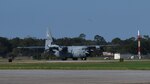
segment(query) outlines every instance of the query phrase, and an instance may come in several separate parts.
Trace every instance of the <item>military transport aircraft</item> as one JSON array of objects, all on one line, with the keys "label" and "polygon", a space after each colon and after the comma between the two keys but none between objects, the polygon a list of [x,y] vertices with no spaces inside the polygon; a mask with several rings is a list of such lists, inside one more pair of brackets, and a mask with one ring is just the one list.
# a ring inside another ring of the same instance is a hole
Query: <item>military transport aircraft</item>
[{"label": "military transport aircraft", "polygon": [[48,29],[47,31],[47,35],[46,35],[47,37],[45,41],[45,46],[39,46],[25,47],[17,47],[20,48],[31,48],[29,49],[36,48],[43,48],[46,50],[43,52],[47,52],[52,54],[56,56],[57,57],[61,58],[63,60],[67,60],[67,58],[72,58],[74,60],[78,60],[78,58],[81,58],[81,60],[86,60],[89,55],[90,55],[94,48],[95,49],[100,49],[101,46],[104,46],[102,45],[96,45],[82,46],[60,46],[53,43],[53,41],[51,33]]}]

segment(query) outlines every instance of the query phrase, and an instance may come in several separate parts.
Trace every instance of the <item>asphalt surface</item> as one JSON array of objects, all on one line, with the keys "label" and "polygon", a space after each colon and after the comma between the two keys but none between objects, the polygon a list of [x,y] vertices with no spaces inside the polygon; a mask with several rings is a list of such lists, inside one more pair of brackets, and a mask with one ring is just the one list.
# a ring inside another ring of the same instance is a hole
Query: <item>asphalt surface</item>
[{"label": "asphalt surface", "polygon": [[0,70],[0,84],[150,84],[150,71],[128,70]]}]

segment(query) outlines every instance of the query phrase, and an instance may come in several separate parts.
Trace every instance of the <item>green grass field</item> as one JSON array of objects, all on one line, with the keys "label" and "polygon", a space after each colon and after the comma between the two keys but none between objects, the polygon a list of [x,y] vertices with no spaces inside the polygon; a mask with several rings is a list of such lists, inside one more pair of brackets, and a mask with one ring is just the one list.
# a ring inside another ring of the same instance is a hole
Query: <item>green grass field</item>
[{"label": "green grass field", "polygon": [[53,70],[150,70],[150,61],[146,60],[148,61],[129,61],[121,62],[117,61],[111,62],[44,62],[46,61],[38,62],[39,61],[33,62],[14,62],[10,63],[6,62],[0,62],[0,67],[1,71],[3,69],[7,70],[12,69],[17,69],[21,70],[26,69],[24,70],[36,69]]}]

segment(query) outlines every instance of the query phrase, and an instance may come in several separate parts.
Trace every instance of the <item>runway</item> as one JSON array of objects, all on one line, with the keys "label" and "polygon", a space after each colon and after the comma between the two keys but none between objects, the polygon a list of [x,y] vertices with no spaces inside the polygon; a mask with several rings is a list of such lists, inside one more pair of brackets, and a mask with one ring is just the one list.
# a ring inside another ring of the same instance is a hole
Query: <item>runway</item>
[{"label": "runway", "polygon": [[0,84],[150,84],[150,71],[132,70],[0,70]]}]

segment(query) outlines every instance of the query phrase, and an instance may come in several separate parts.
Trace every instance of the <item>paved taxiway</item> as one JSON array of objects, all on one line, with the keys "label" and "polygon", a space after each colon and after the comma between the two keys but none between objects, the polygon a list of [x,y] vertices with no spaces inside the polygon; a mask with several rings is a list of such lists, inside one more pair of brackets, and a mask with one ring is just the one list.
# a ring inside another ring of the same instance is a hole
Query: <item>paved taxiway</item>
[{"label": "paved taxiway", "polygon": [[150,84],[150,71],[128,70],[0,70],[0,84]]}]

